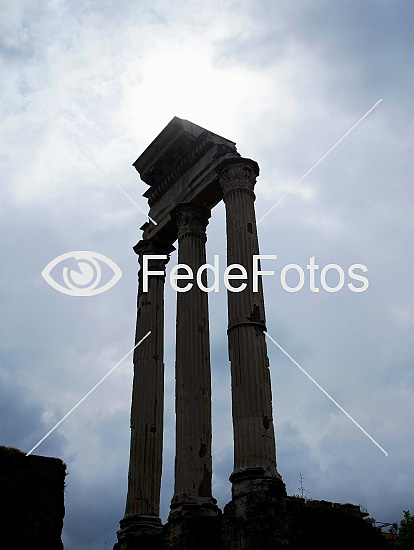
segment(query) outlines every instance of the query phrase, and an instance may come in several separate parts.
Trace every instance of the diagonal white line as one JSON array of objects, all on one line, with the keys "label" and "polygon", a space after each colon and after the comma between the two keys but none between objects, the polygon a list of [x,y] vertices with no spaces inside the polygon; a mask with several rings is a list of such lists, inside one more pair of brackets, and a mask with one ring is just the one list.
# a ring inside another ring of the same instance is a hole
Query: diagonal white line
[{"label": "diagonal white line", "polygon": [[28,456],[52,433],[82,402],[112,373],[124,360],[128,356],[152,333],[149,331],[131,350],[127,352],[117,364],[109,370],[100,381],[84,395],[80,401],[67,413],[63,416],[61,420],[57,422],[53,428],[25,455]]},{"label": "diagonal white line", "polygon": [[296,187],[322,162],[347,136],[378,106],[382,99],[380,99],[338,140],[308,171],[294,184],[292,188],[283,195],[258,221],[257,224],[258,224],[269,215],[271,211],[286,198],[289,194],[293,192]]},{"label": "diagonal white line", "polygon": [[[87,157],[89,161],[97,167],[107,178],[108,176],[107,172],[92,158],[90,154],[81,147],[53,118],[40,106],[31,99],[28,99],[64,134],[66,138],[70,141]],[[154,225],[158,225],[144,210],[126,191],[115,182],[111,180],[108,181],[118,188]]]},{"label": "diagonal white line", "polygon": [[287,351],[282,348],[267,332],[263,333],[291,360],[322,392],[334,403],[336,407],[344,413],[374,444],[387,456],[389,455],[368,432],[357,422],[354,419],[344,408],[339,405],[335,399],[310,375],[289,355]]}]

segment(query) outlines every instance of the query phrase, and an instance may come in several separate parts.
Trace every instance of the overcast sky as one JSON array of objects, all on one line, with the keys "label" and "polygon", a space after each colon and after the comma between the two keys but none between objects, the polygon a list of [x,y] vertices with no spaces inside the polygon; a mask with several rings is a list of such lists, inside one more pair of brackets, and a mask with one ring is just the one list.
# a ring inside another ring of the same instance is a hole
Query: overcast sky
[{"label": "overcast sky", "polygon": [[[400,521],[403,509],[414,511],[412,466],[414,445],[413,246],[413,3],[408,0],[223,1],[71,1],[9,0],[1,3],[1,230],[0,443],[27,451],[134,345],[137,259],[131,248],[140,238],[145,216],[113,184],[120,185],[146,211],[145,188],[131,164],[175,114],[236,142],[240,154],[257,160],[262,171],[256,187],[258,220],[288,189],[293,191],[259,226],[260,253],[279,255],[271,265],[276,274],[264,281],[268,333],[345,408],[388,453],[387,457],[269,341],[278,467],[290,494],[298,493],[300,472],[310,498],[362,504],[380,522]],[[37,454],[60,457],[68,466],[64,538],[65,550],[100,550],[112,546],[125,505],[128,458],[132,366],[130,357],[36,450]],[[229,474],[232,470],[232,439],[229,368],[226,335],[226,295],[223,285],[220,292],[209,294],[213,391],[213,492],[222,508],[230,498]],[[78,249],[105,254],[120,267],[124,275],[111,290],[93,297],[70,297],[49,287],[40,272],[55,256]],[[303,290],[292,294],[281,288],[280,269],[291,262],[306,268],[312,255],[319,266],[336,263],[346,271],[354,262],[366,265],[369,288],[358,294],[345,287],[336,293],[310,291],[308,273]],[[167,281],[165,358],[166,384],[162,517],[165,522],[173,489],[175,295]],[[208,259],[217,253],[225,266],[224,206],[215,207],[208,229]],[[380,99],[384,101],[294,190],[293,185]],[[106,176],[55,126],[54,121],[96,161]],[[174,253],[168,269],[178,262]]]}]

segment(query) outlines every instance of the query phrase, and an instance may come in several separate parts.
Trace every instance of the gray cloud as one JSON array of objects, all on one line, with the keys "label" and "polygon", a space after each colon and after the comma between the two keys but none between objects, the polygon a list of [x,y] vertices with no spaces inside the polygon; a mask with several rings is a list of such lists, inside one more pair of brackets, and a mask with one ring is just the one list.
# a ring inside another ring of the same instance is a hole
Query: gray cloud
[{"label": "gray cloud", "polygon": [[[410,505],[413,406],[412,283],[412,92],[410,24],[410,2],[260,2],[214,3],[208,6],[195,1],[177,5],[154,3],[104,5],[72,2],[64,6],[14,2],[5,7],[2,50],[7,76],[2,82],[2,137],[0,162],[4,183],[0,189],[3,210],[0,221],[2,269],[1,396],[2,443],[28,450],[133,346],[136,300],[136,259],[131,248],[139,238],[143,216],[110,182],[115,181],[139,202],[146,188],[130,165],[174,114],[197,122],[236,141],[241,154],[257,159],[262,170],[256,188],[258,218],[334,144],[379,97],[385,100],[258,228],[262,254],[278,254],[274,276],[265,280],[268,331],[390,453],[387,458],[269,342],[279,469],[291,494],[297,492],[300,471],[312,497],[363,504],[379,520],[395,522]],[[37,451],[61,457],[68,465],[64,537],[67,550],[97,549],[112,544],[124,509],[129,447],[129,414],[132,370],[129,358]],[[232,466],[230,383],[226,336],[226,298],[223,290],[210,296],[213,385],[214,490],[221,507],[228,501]],[[93,250],[107,255],[121,267],[124,276],[111,291],[87,300],[66,297],[47,286],[39,274],[51,259],[69,250]],[[365,293],[284,292],[279,281],[281,267],[292,262],[305,266],[313,254],[320,266],[336,262],[345,269],[354,262],[367,264],[370,287]],[[175,295],[166,283],[166,405],[162,516],[165,521],[173,491]],[[208,230],[208,256],[219,254],[223,272],[225,262],[224,207],[215,208]],[[37,101],[108,173],[106,179],[28,98]],[[174,67],[161,64],[174,51]],[[195,71],[194,54],[206,77]],[[199,104],[198,116],[191,108],[191,101]],[[174,253],[169,268],[178,260]]]}]

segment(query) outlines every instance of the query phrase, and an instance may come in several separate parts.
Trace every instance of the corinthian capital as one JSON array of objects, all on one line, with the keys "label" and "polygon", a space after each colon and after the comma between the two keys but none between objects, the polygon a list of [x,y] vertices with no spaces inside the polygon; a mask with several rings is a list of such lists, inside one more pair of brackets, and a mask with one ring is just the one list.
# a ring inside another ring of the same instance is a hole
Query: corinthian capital
[{"label": "corinthian capital", "polygon": [[178,205],[172,212],[171,216],[178,229],[178,238],[179,238],[188,233],[205,238],[206,229],[210,215],[210,211],[201,205],[184,203]]},{"label": "corinthian capital", "polygon": [[167,255],[167,259],[152,259],[149,263],[149,267],[153,270],[160,270],[164,271],[167,264],[170,258],[170,254],[175,250],[175,247],[167,242],[156,239],[141,239],[133,248],[134,251],[138,256],[140,266],[142,267],[142,260],[144,255]]},{"label": "corinthian capital", "polygon": [[216,169],[220,175],[220,185],[223,191],[224,197],[229,193],[236,190],[246,190],[253,193],[256,182],[256,178],[259,173],[259,168],[257,163],[253,160],[241,158],[231,158],[223,161]]}]

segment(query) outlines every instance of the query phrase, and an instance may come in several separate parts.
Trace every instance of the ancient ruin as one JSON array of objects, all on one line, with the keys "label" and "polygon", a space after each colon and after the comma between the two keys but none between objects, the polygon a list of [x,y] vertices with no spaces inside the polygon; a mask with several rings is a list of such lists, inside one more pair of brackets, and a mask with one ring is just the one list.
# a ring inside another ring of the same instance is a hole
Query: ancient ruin
[{"label": "ancient ruin", "polygon": [[[274,550],[280,548],[325,548],[319,539],[312,547],[305,518],[311,518],[315,526],[315,508],[306,508],[303,500],[286,496],[285,486],[277,470],[269,366],[265,337],[266,325],[263,292],[260,282],[256,292],[252,286],[252,256],[259,253],[254,204],[254,189],[260,169],[255,161],[240,156],[234,143],[188,121],[175,117],[171,121],[133,164],[148,187],[145,195],[150,206],[149,215],[157,224],[148,222],[143,225],[143,237],[134,248],[140,263],[136,335],[136,343],[150,330],[152,334],[135,351],[131,419],[131,437],[127,500],[124,518],[120,522],[116,550],[186,550],[211,549],[236,550]],[[227,265],[238,263],[245,266],[248,272],[247,285],[242,292],[228,292],[228,345],[231,367],[234,446],[234,469],[231,474],[232,498],[222,514],[212,494],[211,391],[208,294],[195,285],[187,292],[177,292],[176,341],[176,446],[174,491],[168,521],[163,527],[159,516],[163,430],[163,344],[165,267],[177,240],[178,263],[190,266],[194,273],[206,260],[206,228],[213,208],[221,199],[226,205]],[[142,270],[145,255],[160,256],[149,260],[149,268],[159,274],[148,278],[148,289],[144,293]],[[331,514],[339,511],[328,503],[328,507],[322,507],[326,525],[332,525]],[[347,518],[362,518],[353,507]],[[306,534],[308,542],[301,547]]]},{"label": "ancient ruin", "polygon": [[66,472],[66,466],[60,459],[33,455],[28,456],[23,452],[13,448],[0,446],[0,547],[5,548],[11,548],[21,550],[64,550],[61,537],[65,512],[64,503],[64,491]]}]

